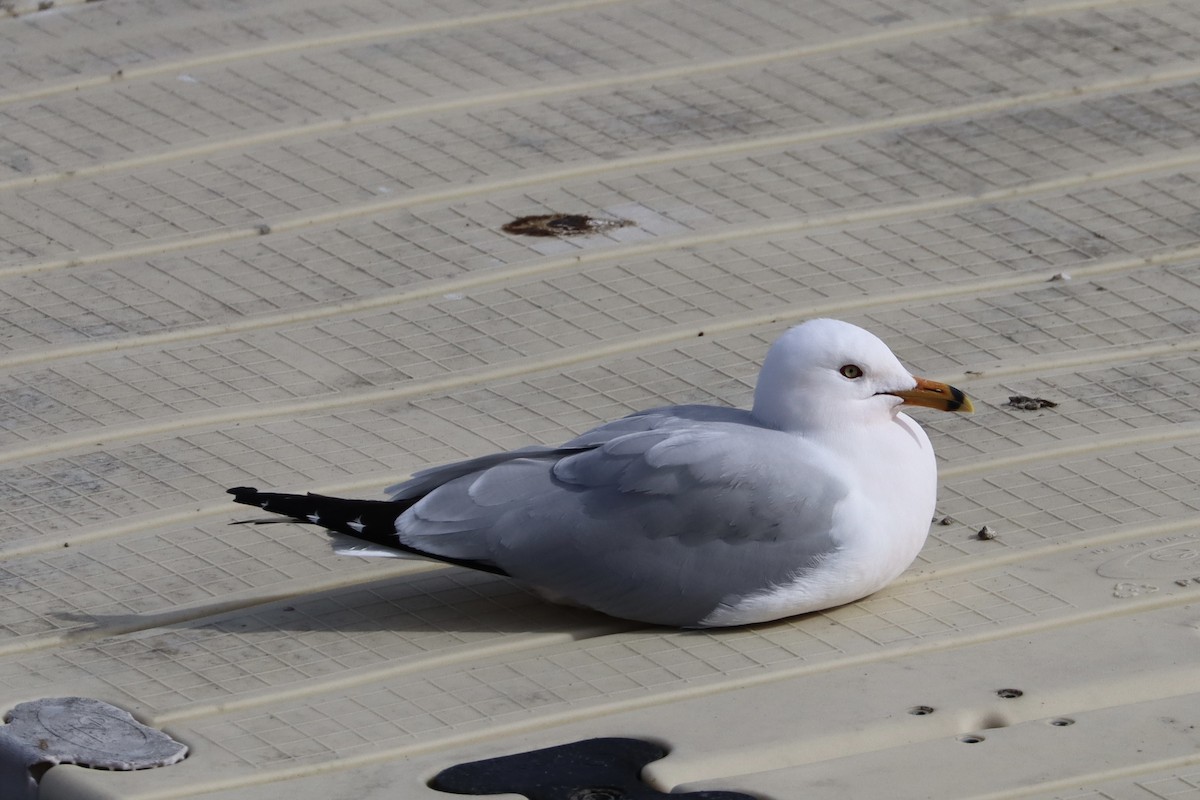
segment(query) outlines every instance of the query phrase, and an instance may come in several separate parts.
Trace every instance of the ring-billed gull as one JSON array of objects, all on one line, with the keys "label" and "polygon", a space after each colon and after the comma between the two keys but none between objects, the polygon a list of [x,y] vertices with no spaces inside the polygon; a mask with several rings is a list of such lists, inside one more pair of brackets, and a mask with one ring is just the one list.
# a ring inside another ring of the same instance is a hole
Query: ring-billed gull
[{"label": "ring-billed gull", "polygon": [[758,379],[752,410],[700,405],[671,406],[639,412],[598,427],[558,447],[534,446],[427,469],[388,490],[390,500],[363,500],[230,489],[236,501],[322,527],[357,541],[339,553],[427,558],[513,577],[553,600],[595,609],[616,617],[682,627],[724,626],[760,622],[835,606],[864,597],[895,579],[914,559],[925,541],[934,509],[937,476],[933,449],[923,429],[899,409],[904,405],[970,412],[971,400],[953,386],[912,376],[878,337],[847,322],[817,318],[788,330],[770,347]]}]

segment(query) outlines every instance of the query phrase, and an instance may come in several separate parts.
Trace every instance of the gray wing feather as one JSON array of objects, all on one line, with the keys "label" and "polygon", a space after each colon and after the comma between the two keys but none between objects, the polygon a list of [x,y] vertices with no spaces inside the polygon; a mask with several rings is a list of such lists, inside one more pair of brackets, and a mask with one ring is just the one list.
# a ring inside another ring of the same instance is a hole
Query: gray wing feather
[{"label": "gray wing feather", "polygon": [[561,448],[534,445],[512,451],[503,452],[433,467],[418,471],[409,480],[387,487],[384,492],[393,500],[405,500],[420,497],[456,478],[486,470],[505,462],[524,457],[548,456],[560,451],[570,451],[575,448],[565,446]]},{"label": "gray wing feather", "polygon": [[791,580],[838,547],[829,532],[838,503],[847,493],[846,485],[817,463],[817,456],[802,440],[760,427],[736,410],[688,407],[647,412],[610,423],[557,448],[532,448],[422,472],[398,488],[406,495],[414,482],[448,478],[400,516],[396,526],[403,543],[435,554],[492,562],[520,580],[610,614],[685,626],[700,621],[718,605]]}]

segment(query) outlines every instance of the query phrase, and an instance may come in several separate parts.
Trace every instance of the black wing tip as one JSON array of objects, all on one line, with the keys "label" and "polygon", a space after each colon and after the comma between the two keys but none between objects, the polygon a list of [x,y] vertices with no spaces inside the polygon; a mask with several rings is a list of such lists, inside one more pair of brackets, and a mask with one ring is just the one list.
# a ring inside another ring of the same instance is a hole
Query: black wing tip
[{"label": "black wing tip", "polygon": [[[252,520],[256,522],[289,522],[314,523],[354,538],[378,544],[427,559],[474,569],[508,577],[509,573],[498,566],[487,562],[431,554],[400,543],[394,529],[394,520],[407,506],[384,500],[353,500],[309,493],[305,495],[264,492],[252,487],[234,487],[227,490],[235,502],[252,506],[281,515],[285,519],[273,520]],[[351,530],[344,522],[352,515],[367,523],[364,530]],[[317,504],[328,504],[322,511]],[[310,514],[319,516],[315,520]]]},{"label": "black wing tip", "polygon": [[227,489],[228,494],[234,495],[234,502],[252,505],[259,505],[257,498],[259,491],[257,488],[249,487],[235,487]]}]

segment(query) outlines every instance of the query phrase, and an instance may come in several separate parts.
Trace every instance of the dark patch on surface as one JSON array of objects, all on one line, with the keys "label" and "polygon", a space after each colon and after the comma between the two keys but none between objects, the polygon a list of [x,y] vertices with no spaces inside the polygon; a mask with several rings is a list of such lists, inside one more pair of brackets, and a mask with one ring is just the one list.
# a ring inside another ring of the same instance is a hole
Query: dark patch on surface
[{"label": "dark patch on surface", "polygon": [[640,778],[644,765],[667,756],[667,750],[650,742],[628,738],[596,738],[502,757],[460,764],[442,771],[429,782],[434,790],[458,794],[489,795],[508,793],[522,795],[530,800],[655,800],[670,798],[674,800],[755,800],[752,795],[727,791],[706,791],[665,794],[649,787]]},{"label": "dark patch on surface", "polygon": [[510,234],[531,236],[550,237],[589,235],[606,232],[615,229],[634,225],[633,221],[624,219],[600,219],[581,214],[549,214],[520,217],[502,226],[503,231]]},{"label": "dark patch on surface", "polygon": [[1056,408],[1059,403],[1042,398],[1037,398],[1021,395],[1009,396],[1007,406],[1022,410],[1039,410],[1045,408]]}]

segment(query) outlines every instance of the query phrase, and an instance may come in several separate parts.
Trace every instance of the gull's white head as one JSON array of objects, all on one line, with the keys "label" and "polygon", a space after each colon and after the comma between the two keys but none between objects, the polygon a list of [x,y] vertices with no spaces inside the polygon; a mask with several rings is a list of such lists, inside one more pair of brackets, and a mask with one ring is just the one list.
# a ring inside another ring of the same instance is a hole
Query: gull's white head
[{"label": "gull's white head", "polygon": [[939,382],[913,377],[879,338],[855,325],[833,319],[815,319],[787,330],[769,349],[756,386],[753,413],[761,421],[779,429],[800,431],[827,430],[890,421],[900,404],[921,405],[949,411],[972,411],[970,402],[960,390]]}]

